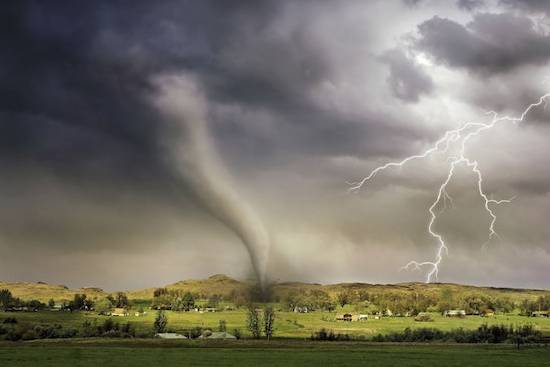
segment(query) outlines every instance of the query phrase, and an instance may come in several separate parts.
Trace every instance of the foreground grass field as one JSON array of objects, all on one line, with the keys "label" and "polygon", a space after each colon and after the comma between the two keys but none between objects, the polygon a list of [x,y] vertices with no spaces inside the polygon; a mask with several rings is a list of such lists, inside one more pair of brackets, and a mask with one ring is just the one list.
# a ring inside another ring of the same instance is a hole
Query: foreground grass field
[{"label": "foreground grass field", "polygon": [[165,367],[180,366],[315,366],[416,366],[420,367],[441,366],[550,366],[550,347],[534,347],[524,348],[519,351],[510,346],[434,345],[375,345],[363,343],[328,343],[273,341],[269,344],[237,341],[232,343],[206,343],[154,341],[147,342],[131,341],[113,341],[112,345],[104,341],[57,341],[55,342],[9,343],[0,344],[0,366],[19,367],[41,366],[48,367],[76,366],[80,367],[103,366],[131,367],[136,366],[161,366]]},{"label": "foreground grass field", "polygon": [[[322,312],[303,313],[283,312],[277,312],[275,326],[275,336],[286,338],[309,338],[312,333],[324,328],[347,334],[369,338],[379,333],[400,332],[407,327],[415,328],[428,327],[446,331],[457,328],[474,329],[485,323],[490,325],[495,324],[515,325],[534,324],[538,330],[550,336],[550,318],[535,318],[513,315],[498,315],[494,317],[486,318],[478,316],[468,316],[464,318],[446,318],[436,313],[432,314],[434,321],[430,322],[417,322],[411,317],[401,317],[381,318],[380,320],[370,319],[368,321],[354,322],[335,321],[336,313]],[[197,327],[216,329],[220,320],[226,320],[228,332],[238,328],[243,335],[247,335],[246,326],[246,314],[243,310],[209,313],[187,312],[175,312],[167,311],[169,329],[176,331]],[[42,311],[36,312],[0,313],[0,318],[15,317],[21,322],[29,322],[37,324],[60,324],[65,327],[80,328],[84,320],[101,323],[108,317],[86,312],[60,312]],[[146,315],[137,317],[133,315],[126,317],[114,318],[114,320],[122,323],[129,322],[133,324],[138,332],[147,332],[151,330],[155,316],[155,311],[149,311]]]}]

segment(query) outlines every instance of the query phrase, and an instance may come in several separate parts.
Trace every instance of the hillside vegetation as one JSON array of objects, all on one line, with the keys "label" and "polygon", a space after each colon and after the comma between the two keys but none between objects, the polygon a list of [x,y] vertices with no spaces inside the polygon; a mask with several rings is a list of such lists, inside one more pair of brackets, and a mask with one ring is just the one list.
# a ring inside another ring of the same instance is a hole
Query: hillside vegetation
[{"label": "hillside vegetation", "polygon": [[[446,289],[454,294],[469,293],[480,293],[493,297],[507,297],[513,301],[520,301],[524,299],[534,299],[540,296],[550,296],[550,290],[519,289],[509,288],[482,287],[449,283],[410,283],[388,284],[344,283],[324,285],[312,283],[294,282],[284,282],[271,285],[270,293],[273,299],[283,299],[294,292],[302,294],[316,290],[321,290],[334,297],[345,291],[360,292],[367,292],[372,295],[376,295],[390,292],[404,295],[417,294],[427,296],[436,296]],[[85,294],[91,299],[98,299],[114,293],[106,292],[99,288],[90,287],[74,289],[70,289],[63,285],[55,285],[43,283],[19,282],[12,283],[0,282],[0,289],[9,289],[14,297],[18,297],[24,300],[36,299],[45,302],[51,299],[58,301],[67,301],[73,299],[75,294]],[[206,299],[216,295],[226,298],[232,294],[244,292],[253,285],[249,282],[236,280],[225,275],[218,274],[205,279],[189,279],[170,284],[163,287],[171,291],[190,292]],[[148,300],[153,298],[153,294],[156,288],[147,288],[125,292],[130,300]]]}]

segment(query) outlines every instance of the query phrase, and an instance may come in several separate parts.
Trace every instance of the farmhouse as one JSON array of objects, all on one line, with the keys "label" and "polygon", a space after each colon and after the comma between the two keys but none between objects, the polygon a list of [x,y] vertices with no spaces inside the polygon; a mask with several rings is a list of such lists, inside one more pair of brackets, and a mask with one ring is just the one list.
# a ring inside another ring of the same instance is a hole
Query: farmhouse
[{"label": "farmhouse", "polygon": [[480,316],[485,317],[494,317],[495,315],[495,311],[491,309],[488,309],[481,311]]},{"label": "farmhouse", "polygon": [[368,315],[364,314],[359,314],[357,317],[357,321],[367,321],[368,319]]},{"label": "farmhouse", "polygon": [[294,306],[293,312],[298,313],[308,313],[309,311],[308,307],[306,306],[300,307],[302,306],[296,306],[295,308]]},{"label": "farmhouse", "polygon": [[111,316],[124,317],[128,316],[128,312],[126,309],[122,308],[116,308],[111,312]]},{"label": "farmhouse", "polygon": [[532,311],[531,317],[544,317],[549,318],[550,316],[550,311],[534,311],[533,313]]},{"label": "farmhouse", "polygon": [[465,310],[448,310],[443,313],[443,316],[448,317],[461,317],[461,318],[466,316],[466,314]]},{"label": "farmhouse", "polygon": [[353,315],[348,313],[345,314],[337,315],[336,318],[337,321],[352,321],[353,317]]}]

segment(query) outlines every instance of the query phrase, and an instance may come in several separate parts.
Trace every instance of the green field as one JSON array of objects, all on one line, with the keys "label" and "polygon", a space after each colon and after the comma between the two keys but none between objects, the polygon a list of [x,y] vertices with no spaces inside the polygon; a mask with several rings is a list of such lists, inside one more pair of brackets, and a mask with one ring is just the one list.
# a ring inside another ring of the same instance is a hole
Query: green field
[{"label": "green field", "polygon": [[550,347],[526,347],[518,351],[510,346],[448,345],[378,345],[355,343],[285,342],[257,343],[237,341],[230,345],[226,343],[198,343],[183,341],[177,343],[161,341],[143,343],[131,340],[121,341],[76,341],[16,343],[0,344],[0,366],[19,367],[32,367],[36,366],[53,367],[75,366],[79,367],[96,366],[161,366],[165,367],[180,366],[320,366],[417,366],[421,367],[440,366],[550,366]]},{"label": "green field", "polygon": [[[535,318],[513,315],[499,315],[487,318],[476,316],[468,316],[464,318],[446,318],[436,313],[432,314],[434,321],[430,322],[417,322],[411,317],[386,317],[376,320],[346,322],[342,321],[335,321],[336,313],[322,312],[303,313],[283,312],[276,312],[275,336],[285,338],[308,338],[314,332],[322,328],[330,329],[336,332],[369,338],[379,333],[399,332],[408,327],[415,328],[428,327],[443,330],[449,330],[461,327],[467,329],[475,329],[483,323],[513,325],[533,324],[546,335],[550,335],[550,318]],[[243,335],[247,336],[246,323],[246,314],[244,310],[208,313],[188,312],[178,312],[166,311],[168,318],[168,328],[173,331],[179,331],[195,327],[210,328],[214,330],[218,327],[219,320],[226,320],[228,332],[238,328]],[[30,322],[36,324],[60,324],[65,327],[80,328],[85,320],[101,322],[108,318],[92,312],[63,312],[41,311],[35,312],[0,313],[0,318],[15,317],[20,322]],[[149,310],[146,315],[137,317],[132,314],[126,317],[115,317],[114,320],[123,323],[129,322],[134,325],[138,333],[151,331],[156,312]]]}]

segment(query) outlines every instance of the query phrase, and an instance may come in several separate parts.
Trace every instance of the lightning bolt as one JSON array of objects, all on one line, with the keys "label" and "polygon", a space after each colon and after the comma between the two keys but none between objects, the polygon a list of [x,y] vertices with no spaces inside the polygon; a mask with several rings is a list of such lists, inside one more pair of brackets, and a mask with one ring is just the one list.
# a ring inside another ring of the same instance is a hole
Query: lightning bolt
[{"label": "lightning bolt", "polygon": [[[432,261],[410,261],[401,269],[408,269],[420,270],[427,267],[426,284],[438,278],[439,269],[444,255],[448,253],[448,247],[442,235],[433,228],[438,216],[446,209],[448,201],[452,206],[452,200],[447,191],[447,187],[452,180],[457,167],[464,166],[470,169],[477,181],[477,191],[487,213],[490,218],[487,241],[484,246],[498,235],[495,229],[495,225],[497,218],[494,210],[495,206],[505,203],[509,203],[515,198],[496,200],[486,194],[483,187],[483,175],[476,160],[467,157],[466,150],[468,142],[473,138],[503,122],[510,122],[516,124],[523,121],[532,109],[542,105],[546,108],[547,100],[550,96],[548,92],[539,98],[537,102],[530,104],[519,117],[504,116],[500,117],[493,111],[487,112],[493,116],[489,123],[465,123],[462,127],[448,131],[428,149],[422,153],[409,156],[400,161],[387,163],[374,169],[366,176],[357,182],[350,183],[349,192],[356,192],[366,186],[382,171],[395,167],[402,167],[412,161],[425,158],[438,152],[447,153],[453,145],[458,145],[458,151],[456,155],[450,155],[446,158],[449,163],[446,177],[439,187],[435,199],[428,209],[429,219],[427,229],[430,236],[436,240],[437,246],[435,257]],[[443,209],[436,213],[436,209],[440,206],[443,201]]]}]

